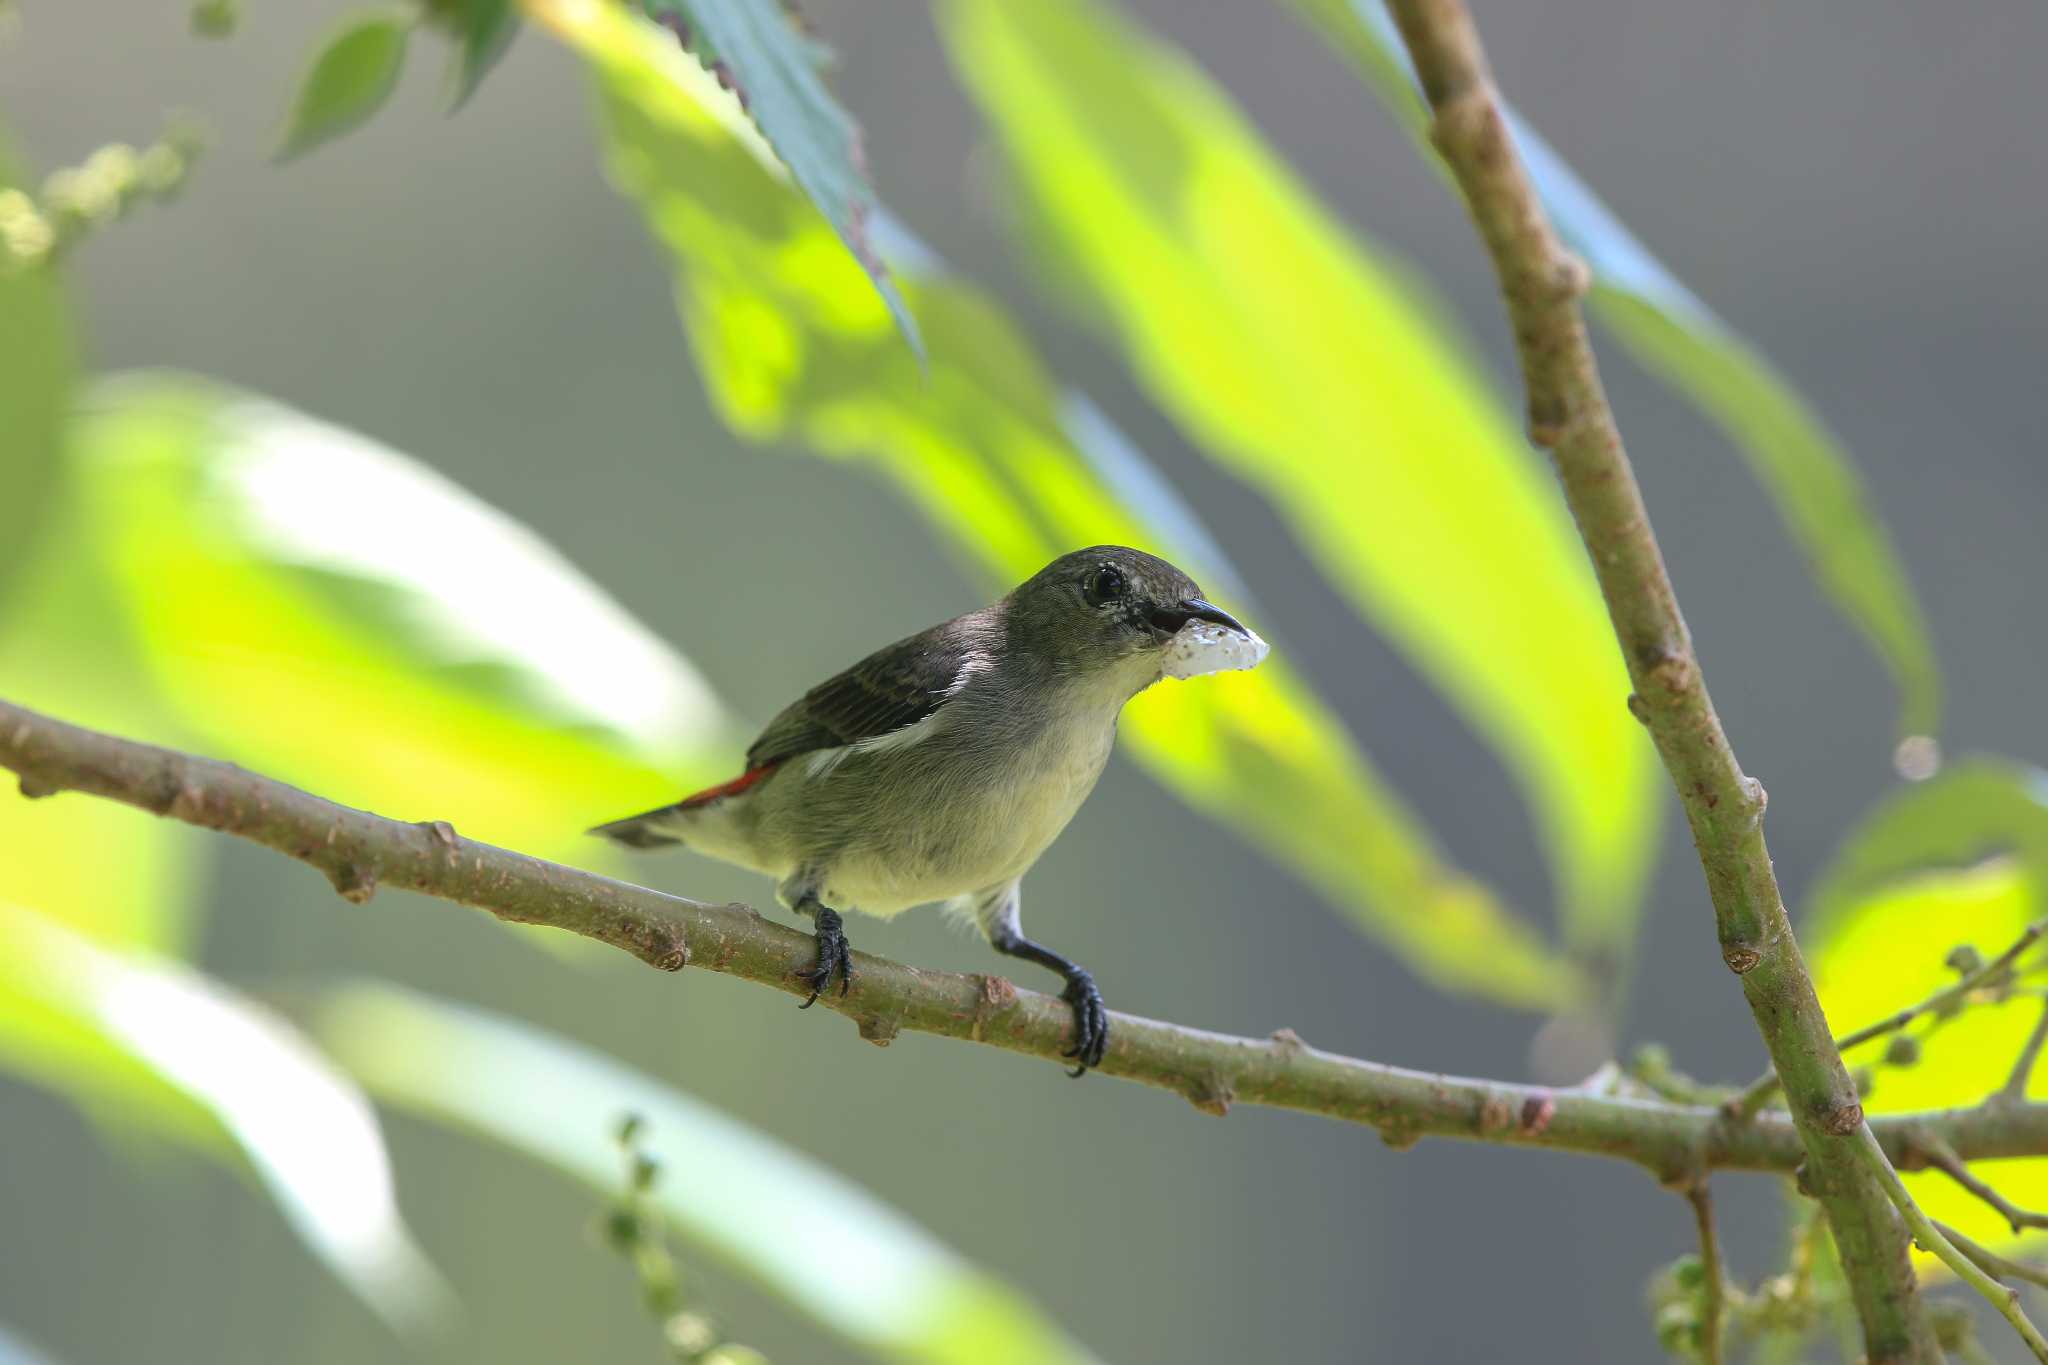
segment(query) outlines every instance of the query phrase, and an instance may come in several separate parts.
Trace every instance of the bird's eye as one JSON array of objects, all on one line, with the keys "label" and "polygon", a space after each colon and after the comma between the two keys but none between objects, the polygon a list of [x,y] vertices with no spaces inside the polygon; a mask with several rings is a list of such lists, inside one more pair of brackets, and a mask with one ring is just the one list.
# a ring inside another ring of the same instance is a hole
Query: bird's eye
[{"label": "bird's eye", "polygon": [[1127,588],[1126,578],[1122,570],[1113,564],[1102,564],[1086,581],[1084,592],[1090,605],[1100,607],[1121,597]]}]

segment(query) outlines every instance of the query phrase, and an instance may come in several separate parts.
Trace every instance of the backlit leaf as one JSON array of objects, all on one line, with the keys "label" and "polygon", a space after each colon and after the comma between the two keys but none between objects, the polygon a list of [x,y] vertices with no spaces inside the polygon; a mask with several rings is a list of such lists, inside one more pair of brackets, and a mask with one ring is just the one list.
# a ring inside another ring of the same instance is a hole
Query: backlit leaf
[{"label": "backlit leaf", "polygon": [[[1881,519],[1869,504],[1853,462],[1814,412],[1757,351],[1729,328],[1637,239],[1555,150],[1510,108],[1508,125],[1560,237],[1586,260],[1594,273],[1594,309],[1641,362],[1690,399],[1745,455],[1834,604],[1865,636],[1889,668],[1899,689],[1901,735],[1933,735],[1940,719],[1940,677],[1922,611]],[[1427,118],[1403,46],[1381,0],[1292,0],[1293,5],[1354,67],[1427,149]]]},{"label": "backlit leaf", "polygon": [[[779,0],[640,0],[649,14],[678,26],[687,44],[703,62],[714,66],[735,89],[745,110],[799,188],[828,222],[868,276],[911,349],[922,357],[924,345],[916,320],[871,239],[870,228],[878,206],[868,179],[859,129],[825,85],[819,69],[828,53],[801,29],[801,21]],[[581,0],[528,0],[568,15]]]},{"label": "backlit leaf", "polygon": [[1093,1359],[1039,1309],[872,1195],[761,1132],[620,1063],[513,1020],[389,987],[363,985],[330,994],[319,1011],[315,1032],[382,1101],[521,1150],[604,1193],[618,1185],[619,1154],[611,1134],[629,1113],[642,1119],[640,1145],[667,1173],[651,1192],[679,1235],[752,1278],[826,1328],[881,1360],[930,1365],[1073,1365]]},{"label": "backlit leaf", "polygon": [[1042,254],[1109,324],[1151,394],[1209,454],[1269,498],[1325,573],[1491,744],[1522,788],[1549,859],[1568,936],[1583,949],[1626,948],[1660,818],[1652,751],[1623,705],[1628,686],[1590,570],[1549,476],[1417,286],[1347,233],[1281,163],[1223,92],[1182,55],[1086,0],[996,6],[950,0],[937,8],[956,69],[1009,156]]},{"label": "backlit leaf", "polygon": [[451,820],[463,833],[540,855],[597,856],[580,832],[599,818],[675,796],[680,784],[707,776],[733,742],[723,710],[694,670],[530,531],[440,476],[361,435],[188,376],[143,375],[102,383],[78,421],[77,466],[86,514],[149,671],[208,750],[354,805],[402,818]]},{"label": "backlit leaf", "polygon": [[289,1025],[216,983],[170,961],[110,951],[27,909],[0,903],[0,1058],[43,1083],[117,1110],[124,1124],[150,1127],[218,1154],[239,1150],[305,1244],[392,1326],[410,1334],[427,1328],[446,1307],[443,1283],[414,1245],[398,1213],[381,1132],[363,1096]]},{"label": "backlit leaf", "polygon": [[[676,259],[681,312],[706,386],[730,426],[756,441],[800,441],[825,456],[864,460],[889,476],[990,588],[1008,589],[1061,552],[1095,542],[1149,545],[1221,584],[1184,515],[1152,496],[1142,517],[1075,448],[1066,427],[1076,408],[1051,383],[1027,343],[989,301],[893,224],[882,238],[933,345],[928,372],[893,342],[884,311],[808,207],[762,160],[763,151],[729,96],[645,28],[602,8],[554,11],[556,29],[590,59],[601,81],[611,173]],[[1153,688],[1128,709],[1124,731],[1133,755],[1186,800],[1245,833],[1391,944],[1432,981],[1518,1004],[1545,1007],[1583,998],[1582,982],[1484,888],[1448,865],[1329,712],[1285,665],[1282,651],[1257,671]]]},{"label": "backlit leaf", "polygon": [[[1943,961],[1957,946],[1970,945],[1986,961],[2008,948],[2044,911],[2040,882],[2013,860],[2001,858],[1968,870],[1926,873],[1894,882],[1827,917],[1808,936],[1815,980],[1825,1011],[1838,1033],[1861,1028],[1954,983],[1958,973]],[[1927,1036],[1917,1065],[1883,1067],[1865,1107],[1874,1114],[1975,1106],[2003,1087],[2026,1039],[2040,1018],[2044,1004],[2037,971],[2031,987],[2000,1003],[1975,1004]],[[2017,1241],[2000,1215],[1937,1172],[1904,1175],[1922,1209],[1986,1245],[2010,1248]],[[1977,1172],[2020,1207],[2048,1208],[2048,1158],[1980,1163]],[[2037,1100],[2048,1094],[2048,1075],[2037,1069],[2025,1094]],[[2030,1231],[2027,1238],[2038,1248],[2043,1234]]]}]

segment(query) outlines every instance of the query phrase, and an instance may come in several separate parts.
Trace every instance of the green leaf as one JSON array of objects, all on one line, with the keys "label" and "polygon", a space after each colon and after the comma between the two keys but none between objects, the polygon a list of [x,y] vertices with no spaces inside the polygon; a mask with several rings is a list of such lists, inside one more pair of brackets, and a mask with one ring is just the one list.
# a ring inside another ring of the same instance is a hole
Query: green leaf
[{"label": "green leaf", "polygon": [[280,160],[293,158],[355,129],[375,114],[396,87],[417,15],[412,9],[378,8],[355,14],[324,44],[301,82],[276,155]]},{"label": "green leaf", "polygon": [[1083,0],[1040,0],[1028,5],[942,4],[937,12],[957,71],[995,130],[1019,180],[1038,242],[1106,317],[1147,389],[1212,456],[1270,499],[1326,574],[1495,749],[1524,792],[1551,863],[1566,933],[1576,947],[1606,954],[1626,947],[1654,851],[1660,811],[1652,751],[1622,704],[1628,685],[1586,559],[1549,477],[1417,286],[1350,236],[1280,162],[1224,94],[1181,54]]},{"label": "green leaf", "polygon": [[449,820],[468,835],[546,856],[598,857],[580,830],[619,811],[672,798],[681,784],[709,777],[738,739],[698,674],[533,533],[440,476],[363,436],[203,380],[144,374],[101,384],[77,421],[75,455],[85,520],[148,672],[203,747],[346,803],[404,818]]},{"label": "green leaf", "polygon": [[[62,428],[76,378],[77,346],[68,300],[58,273],[35,267],[10,269],[0,262],[0,585],[4,585],[38,532],[56,483]],[[0,192],[25,184],[0,136]]]},{"label": "green leaf", "polygon": [[517,1149],[609,1194],[620,1180],[615,1126],[628,1113],[641,1116],[641,1146],[668,1173],[650,1193],[679,1235],[758,1282],[824,1327],[880,1359],[927,1365],[1053,1365],[1094,1359],[1035,1306],[864,1190],[764,1134],[608,1057],[512,1020],[394,988],[364,985],[333,992],[319,1008],[314,1031],[376,1096],[393,1105]]},{"label": "green leaf", "polygon": [[[1817,991],[1830,1020],[1840,1033],[1872,1023],[1957,981],[1956,972],[1944,963],[1953,948],[1970,944],[1986,961],[2006,949],[2044,912],[2040,881],[2013,860],[1999,859],[1965,871],[1934,872],[1898,881],[1825,918],[1808,936]],[[1883,1068],[1865,1106],[1872,1114],[1973,1107],[2002,1087],[2027,1037],[2041,1017],[2043,1002],[2038,990],[2015,993],[2004,1002],[1975,1004],[1927,1035],[1917,1066]],[[1995,1212],[1936,1171],[1903,1175],[1916,1199],[1931,1217],[1952,1224],[1985,1245],[2011,1247],[2016,1242],[2009,1226]],[[1999,1162],[1993,1182],[2020,1207],[2048,1207],[2048,1160]],[[2048,1069],[2037,1070],[2027,1094],[2038,1101],[2048,1086]],[[2036,1251],[2044,1239],[2038,1232],[2027,1235]]]},{"label": "green leaf", "polygon": [[[828,52],[804,33],[780,0],[640,0],[648,14],[680,26],[682,38],[706,65],[718,72],[793,179],[860,264],[910,348],[922,359],[926,353],[918,324],[870,237],[870,225],[879,205],[868,182],[859,128],[825,86],[819,69]],[[529,5],[564,30],[588,21],[562,0],[528,0]]]},{"label": "green leaf", "polygon": [[[1078,425],[1100,465],[1076,450],[1067,425],[1081,408],[1054,388],[1028,344],[989,301],[886,219],[877,229],[935,346],[926,372],[893,340],[880,305],[853,289],[860,276],[809,208],[765,163],[770,154],[708,78],[643,29],[593,5],[558,30],[590,59],[602,85],[610,173],[675,257],[682,316],[712,399],[733,429],[759,442],[801,442],[827,457],[862,460],[890,477],[991,589],[1007,589],[1064,550],[1100,541],[1147,545],[1185,563],[1213,585],[1231,581],[1213,547],[1153,477],[1137,474],[1083,418]],[[1123,732],[1135,757],[1185,800],[1246,834],[1441,985],[1543,1009],[1584,999],[1584,982],[1483,887],[1447,864],[1323,703],[1285,666],[1285,646],[1259,670],[1151,689],[1128,708]],[[1120,464],[1124,502],[1101,471]]]},{"label": "green leaf", "polygon": [[[1852,460],[1791,386],[1652,255],[1545,140],[1509,108],[1509,125],[1534,183],[1560,235],[1592,267],[1595,309],[1640,361],[1691,400],[1742,451],[1836,606],[1866,637],[1891,671],[1901,694],[1900,734],[1934,734],[1940,719],[1940,677],[1922,611],[1881,519],[1868,502]],[[1428,119],[1402,45],[1381,0],[1291,0],[1294,6],[1356,70],[1426,148]]]},{"label": "green leaf", "polygon": [[[217,983],[172,962],[110,951],[31,910],[0,903],[0,1063],[115,1114],[124,1130],[139,1125],[216,1155],[241,1154],[307,1247],[396,1329],[414,1335],[441,1316],[448,1304],[442,1281],[411,1240],[397,1209],[387,1157],[373,1112],[358,1090],[289,1025]],[[90,881],[97,864],[85,863],[75,873]]]},{"label": "green leaf", "polygon": [[1824,933],[1837,920],[1853,914],[1859,899],[1906,875],[1929,870],[1962,868],[1997,852],[2017,854],[2020,868],[2048,889],[2048,772],[2014,760],[1973,756],[1950,764],[1931,780],[1899,787],[1859,822],[1816,883],[1809,897],[1812,921]]},{"label": "green leaf", "polygon": [[449,17],[454,25],[457,43],[451,70],[451,111],[464,105],[509,48],[518,31],[519,18],[515,0],[452,0]]}]

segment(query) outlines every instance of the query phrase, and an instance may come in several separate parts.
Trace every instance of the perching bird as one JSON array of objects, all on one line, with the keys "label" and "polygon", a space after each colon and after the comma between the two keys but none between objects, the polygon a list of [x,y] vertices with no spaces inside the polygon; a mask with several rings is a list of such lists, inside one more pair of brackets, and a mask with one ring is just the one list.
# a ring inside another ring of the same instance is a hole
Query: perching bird
[{"label": "perching bird", "polygon": [[911,906],[938,901],[974,918],[996,950],[1060,972],[1075,1016],[1075,1075],[1101,1062],[1109,1031],[1102,997],[1086,969],[1023,936],[1019,916],[1019,881],[1072,818],[1105,768],[1122,705],[1161,678],[1254,666],[1267,650],[1263,641],[1205,598],[1189,576],[1157,557],[1124,547],[1100,546],[1064,555],[999,601],[888,646],[808,692],[774,719],[749,749],[741,776],[658,809],[592,830],[636,849],[676,844],[776,877],[781,904],[814,919],[817,960],[802,976],[812,989],[806,1008],[839,976],[843,995],[852,974],[840,911],[891,916]]}]

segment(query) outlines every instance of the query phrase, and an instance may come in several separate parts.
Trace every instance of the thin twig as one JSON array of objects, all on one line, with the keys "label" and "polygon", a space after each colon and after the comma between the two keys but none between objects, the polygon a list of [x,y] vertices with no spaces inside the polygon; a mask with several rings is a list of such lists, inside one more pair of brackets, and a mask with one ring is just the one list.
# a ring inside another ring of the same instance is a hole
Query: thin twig
[{"label": "thin twig", "polygon": [[2041,1015],[2023,1047],[2005,1083],[1992,1098],[2001,1103],[2020,1103],[2024,1101],[2043,1046],[2048,1043],[2048,998],[2043,998]]},{"label": "thin twig", "polygon": [[1698,1235],[1703,1283],[1699,1329],[1702,1365],[1722,1365],[1723,1321],[1726,1298],[1726,1276],[1715,1222],[1708,1177],[1703,1173],[1685,1188],[1685,1196],[1693,1209]]},{"label": "thin twig", "polygon": [[[813,940],[744,906],[689,900],[464,839],[444,823],[410,824],[350,809],[234,766],[87,730],[0,700],[0,761],[31,795],[83,792],[254,841],[319,869],[348,898],[360,901],[381,884],[485,910],[503,919],[564,929],[620,948],[665,971],[693,965],[804,995],[795,973],[812,962]],[[1374,1127],[1397,1146],[1433,1135],[1629,1159],[1667,1181],[1702,1168],[1792,1171],[1806,1154],[1791,1123],[1776,1115],[1733,1126],[1714,1108],[1574,1088],[1556,1089],[1408,1070],[1319,1051],[1285,1029],[1266,1039],[1234,1037],[1116,1013],[1102,1073],[1175,1091],[1211,1113],[1235,1102],[1303,1111]],[[1072,1010],[1060,999],[1017,988],[1002,978],[926,971],[857,952],[857,974],[849,994],[823,996],[818,1003],[853,1018],[870,1041],[884,1042],[901,1029],[977,1042],[1062,1063]],[[1932,1133],[1973,1159],[2048,1154],[2048,1104],[1892,1115],[1877,1122],[1884,1141],[1903,1154],[1909,1136]]]},{"label": "thin twig", "polygon": [[[1835,1045],[1842,1054],[1902,1029],[1924,1015],[1944,1011],[1963,1002],[1977,990],[1998,980],[2048,929],[2048,920],[2031,924],[2009,948],[1956,983],[1934,993],[1919,1003],[1841,1037]],[[1778,1090],[1779,1079],[1775,1070],[1767,1071],[1727,1103],[1731,1116],[1744,1121],[1760,1110]],[[2048,1032],[2048,1010],[2036,1037]],[[2029,1045],[2036,1055],[2041,1045],[2038,1040]],[[2031,1053],[2023,1057],[2031,1071]]]},{"label": "thin twig", "polygon": [[1809,1154],[1810,1183],[1827,1210],[1872,1360],[1913,1360],[1936,1365],[1940,1357],[1914,1280],[1898,1221],[1846,1142],[1864,1123],[1859,1097],[1835,1046],[1783,904],[1763,832],[1764,790],[1740,766],[1712,702],[1602,382],[1579,304],[1592,278],[1585,264],[1563,248],[1520,160],[1477,31],[1463,0],[1391,0],[1390,6],[1431,112],[1431,139],[1453,174],[1495,267],[1521,364],[1531,441],[1549,451],[1603,595],[1634,690],[1628,705],[1651,735],[1685,810],[1712,901],[1722,959],[1737,975]]},{"label": "thin twig", "polygon": [[1937,1221],[1935,1225],[1957,1248],[1987,1272],[2002,1280],[2019,1280],[2048,1289],[2048,1270],[2026,1263],[2011,1260],[1992,1251],[1951,1226]]},{"label": "thin twig", "polygon": [[2019,1208],[1994,1188],[1976,1176],[1962,1157],[1940,1137],[1931,1134],[1910,1137],[1904,1163],[1908,1169],[1925,1166],[1939,1171],[1964,1190],[1988,1205],[2004,1217],[2015,1235],[2025,1229],[2048,1228],[2048,1215]]},{"label": "thin twig", "polygon": [[1918,1207],[1891,1164],[1875,1136],[1867,1126],[1857,1136],[1856,1151],[1903,1218],[1919,1246],[1945,1263],[1957,1276],[1995,1306],[2023,1340],[2038,1361],[2048,1365],[2048,1343],[2023,1311],[2017,1290],[1995,1278],[1985,1267],[1958,1248]]}]

